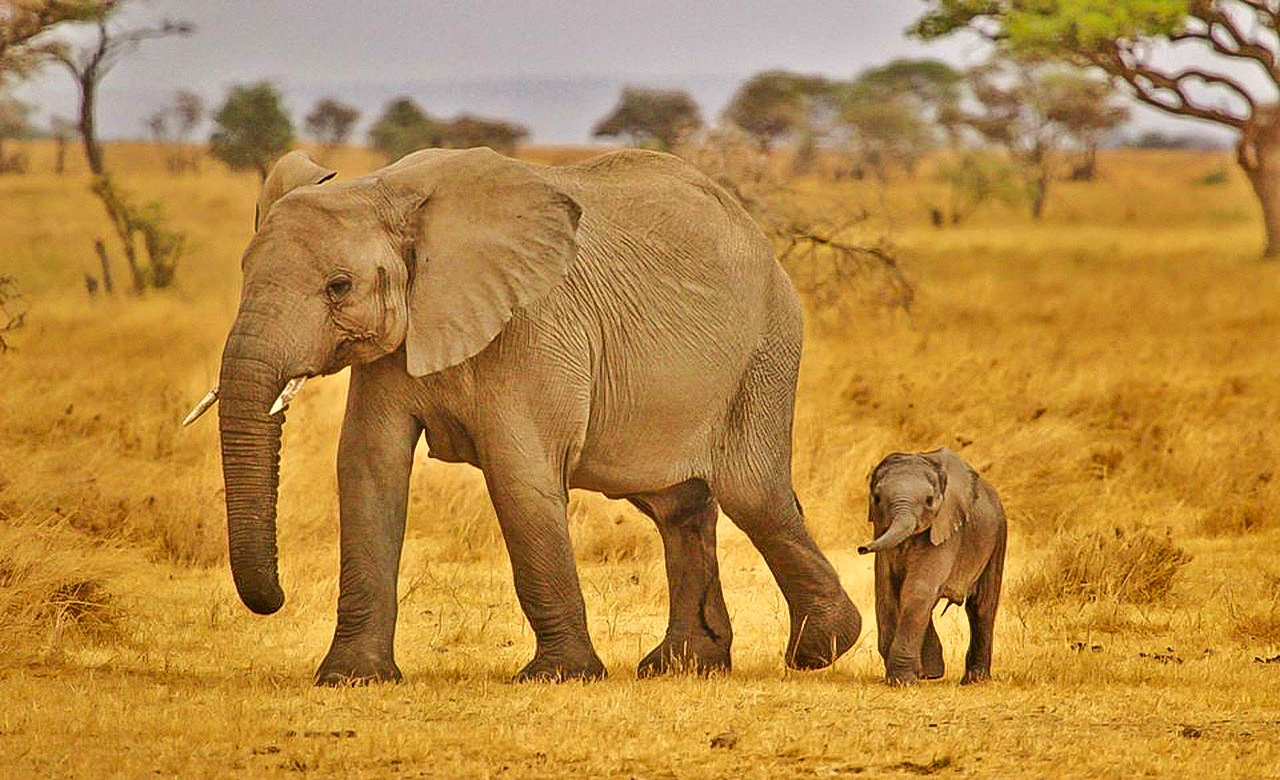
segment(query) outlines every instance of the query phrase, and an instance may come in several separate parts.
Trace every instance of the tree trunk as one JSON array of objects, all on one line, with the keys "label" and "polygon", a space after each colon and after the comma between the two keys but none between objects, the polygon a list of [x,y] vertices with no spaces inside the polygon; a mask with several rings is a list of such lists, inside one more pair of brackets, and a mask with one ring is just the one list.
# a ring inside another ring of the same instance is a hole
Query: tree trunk
[{"label": "tree trunk", "polygon": [[103,239],[99,238],[94,241],[95,250],[100,260],[102,271],[102,284],[105,294],[109,295],[114,293],[114,288],[110,265],[109,256]]},{"label": "tree trunk", "polygon": [[1238,161],[1252,186],[1262,211],[1266,243],[1262,259],[1271,260],[1280,259],[1280,125],[1260,128],[1249,127],[1242,133],[1238,148]]},{"label": "tree trunk", "polygon": [[1038,222],[1042,219],[1044,210],[1046,204],[1049,185],[1048,176],[1046,172],[1040,172],[1036,176],[1032,183],[1032,191],[1031,214],[1033,220]]},{"label": "tree trunk", "polygon": [[102,176],[104,172],[104,165],[102,149],[96,136],[95,119],[95,105],[96,73],[90,71],[80,76],[80,90],[81,96],[79,122],[79,128],[87,162],[93,176]]}]

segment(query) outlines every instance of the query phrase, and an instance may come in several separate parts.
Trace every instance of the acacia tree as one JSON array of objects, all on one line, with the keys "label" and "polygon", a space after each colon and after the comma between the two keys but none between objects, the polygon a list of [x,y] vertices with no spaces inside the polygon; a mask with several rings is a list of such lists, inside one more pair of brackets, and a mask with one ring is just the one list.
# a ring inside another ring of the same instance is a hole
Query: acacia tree
[{"label": "acacia tree", "polygon": [[194,26],[186,21],[165,20],[157,24],[116,30],[109,24],[126,3],[118,1],[101,4],[89,19],[96,27],[96,39],[85,46],[76,48],[62,42],[48,43],[39,49],[43,54],[64,66],[75,79],[79,92],[78,130],[90,170],[94,176],[104,176],[105,170],[102,148],[96,133],[96,113],[97,91],[103,78],[115,67],[124,56],[135,51],[140,43],[147,40],[175,36],[190,36],[194,31]]},{"label": "acacia tree", "polygon": [[594,126],[593,137],[623,137],[632,146],[652,146],[664,151],[669,150],[690,134],[701,128],[703,124],[698,105],[686,91],[624,87],[613,110]]},{"label": "acacia tree", "polygon": [[863,71],[841,92],[836,120],[848,133],[848,140],[862,163],[872,168],[882,180],[886,178],[890,164],[896,164],[909,172],[913,170],[919,158],[948,140],[954,140],[959,119],[959,104],[964,75],[941,61],[899,59],[882,66]]},{"label": "acacia tree", "polygon": [[[997,57],[988,63],[971,70],[968,75],[969,87],[978,109],[957,111],[959,121],[978,133],[984,141],[1004,148],[1020,171],[1033,220],[1042,218],[1052,180],[1057,176],[1062,152],[1068,140],[1079,144],[1090,139],[1095,131],[1112,129],[1127,119],[1127,111],[1109,102],[1114,94],[1109,85],[1076,70],[1021,58]],[[1088,114],[1088,121],[1077,118],[1076,113]]]},{"label": "acacia tree", "polygon": [[740,128],[756,140],[762,150],[767,151],[780,140],[790,137],[805,137],[813,134],[815,126],[822,121],[821,115],[832,110],[830,103],[834,85],[824,77],[799,74],[781,70],[771,70],[754,75],[737,89],[723,113],[723,118]]},{"label": "acacia tree", "polygon": [[394,160],[419,149],[444,145],[445,124],[427,114],[415,101],[407,97],[399,97],[389,102],[381,115],[369,130],[370,143],[390,161]]},{"label": "acacia tree", "polygon": [[[161,205],[155,201],[140,207],[116,187],[106,168],[101,144],[96,134],[96,112],[97,92],[102,80],[124,56],[136,50],[143,41],[174,36],[189,36],[195,27],[186,21],[165,20],[157,24],[123,28],[113,24],[118,14],[127,4],[127,0],[103,0],[96,3],[77,3],[76,15],[68,19],[92,23],[96,34],[87,45],[76,47],[63,41],[52,41],[33,46],[34,38],[26,46],[30,54],[50,59],[62,65],[75,79],[79,92],[78,130],[88,165],[93,176],[91,190],[101,201],[116,232],[132,276],[134,292],[140,293],[147,287],[164,288],[172,283],[177,263],[185,243],[185,235],[169,228]],[[96,244],[106,277],[109,265],[103,243],[100,239]],[[143,265],[138,256],[139,242],[147,253],[147,263]]]},{"label": "acacia tree", "polygon": [[233,86],[225,102],[213,116],[215,128],[210,138],[210,152],[235,170],[252,169],[257,171],[261,180],[265,181],[271,163],[287,151],[295,140],[292,122],[282,103],[281,95],[270,82],[263,81],[254,84]]},{"label": "acacia tree", "polygon": [[317,102],[313,109],[305,118],[305,125],[308,134],[325,147],[328,153],[347,142],[360,116],[360,111],[355,107],[341,102],[333,98],[326,97]]},{"label": "acacia tree", "polygon": [[486,118],[467,114],[462,114],[449,121],[444,130],[444,145],[454,148],[466,148],[486,146],[504,154],[513,155],[518,145],[529,135],[529,130],[524,126],[503,120]]},{"label": "acacia tree", "polygon": [[[1280,107],[1275,98],[1280,85],[1280,0],[1075,0],[1056,2],[1037,0],[930,0],[930,10],[914,25],[915,34],[932,39],[963,28],[973,30],[1014,49],[1098,67],[1126,88],[1137,100],[1171,114],[1208,121],[1238,132],[1237,161],[1253,187],[1262,209],[1266,233],[1265,258],[1280,259]],[[1180,65],[1187,50],[1213,62],[1212,66]]]}]

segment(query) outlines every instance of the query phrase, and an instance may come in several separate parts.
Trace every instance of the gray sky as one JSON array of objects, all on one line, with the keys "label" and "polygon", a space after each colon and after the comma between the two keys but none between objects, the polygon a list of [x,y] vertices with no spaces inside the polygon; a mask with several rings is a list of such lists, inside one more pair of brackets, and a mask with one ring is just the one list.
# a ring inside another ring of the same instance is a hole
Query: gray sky
[{"label": "gray sky", "polygon": [[[231,84],[268,78],[282,89],[297,122],[317,98],[331,94],[365,111],[363,127],[389,98],[406,93],[432,113],[447,116],[464,110],[523,121],[542,142],[584,142],[594,121],[610,108],[622,84],[689,88],[708,119],[714,118],[737,83],[749,74],[772,67],[843,77],[898,56],[934,56],[964,65],[980,59],[983,47],[975,38],[959,37],[930,45],[906,38],[902,32],[925,6],[921,0],[660,0],[644,3],[586,3],[576,0],[429,2],[390,0],[285,2],[281,0],[138,0],[128,19],[184,18],[198,25],[194,38],[147,42],[108,76],[102,90],[100,122],[106,137],[141,136],[143,118],[167,102],[176,88],[192,88],[216,105]],[[52,68],[20,92],[48,112],[73,116],[75,103],[69,76]]]}]

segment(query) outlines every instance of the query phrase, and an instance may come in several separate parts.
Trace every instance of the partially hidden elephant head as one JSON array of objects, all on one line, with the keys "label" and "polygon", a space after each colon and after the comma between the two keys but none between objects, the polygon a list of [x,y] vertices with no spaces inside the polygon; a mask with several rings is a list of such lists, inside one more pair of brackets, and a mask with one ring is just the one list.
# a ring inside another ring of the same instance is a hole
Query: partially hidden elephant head
[{"label": "partially hidden elephant head", "polygon": [[201,406],[218,401],[231,567],[240,598],[252,611],[267,615],[281,608],[284,596],[278,581],[275,520],[283,408],[307,377],[334,373],[347,366],[372,361],[403,348],[408,372],[419,377],[451,367],[479,353],[495,338],[517,309],[533,302],[566,277],[577,256],[578,205],[539,174],[537,168],[505,158],[487,149],[419,151],[362,179],[330,183],[334,175],[298,151],[280,158],[263,185],[258,203],[255,234],[244,253],[241,303],[223,352],[219,385]]},{"label": "partially hidden elephant head", "polygon": [[913,535],[929,530],[930,543],[936,546],[944,543],[962,526],[971,513],[976,496],[976,473],[948,448],[920,454],[893,453],[877,464],[870,478],[869,519],[877,535],[874,541],[857,549],[860,554],[884,551],[895,547]]}]

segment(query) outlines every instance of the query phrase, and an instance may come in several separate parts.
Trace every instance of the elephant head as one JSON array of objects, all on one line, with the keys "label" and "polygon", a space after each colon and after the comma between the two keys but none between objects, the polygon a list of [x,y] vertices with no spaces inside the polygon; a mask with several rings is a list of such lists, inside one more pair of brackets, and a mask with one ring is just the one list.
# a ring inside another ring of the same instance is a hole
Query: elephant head
[{"label": "elephant head", "polygon": [[275,531],[279,452],[284,407],[307,377],[329,374],[403,350],[408,373],[419,377],[451,367],[479,353],[496,337],[518,307],[528,305],[565,278],[578,253],[575,237],[580,211],[576,203],[545,180],[536,169],[483,149],[422,151],[359,180],[325,183],[334,176],[300,151],[284,156],[265,180],[258,203],[256,231],[244,254],[240,307],[223,351],[219,385],[203,406],[218,400],[231,567],[239,596],[252,611],[267,615],[281,608],[284,597],[278,581]]},{"label": "elephant head", "polygon": [[931,544],[939,545],[947,541],[963,524],[971,513],[976,494],[976,476],[965,463],[946,447],[936,451],[920,454],[893,453],[877,464],[870,478],[870,496],[869,519],[878,535],[871,543],[857,548],[860,555],[892,549],[913,535],[928,530]]}]

